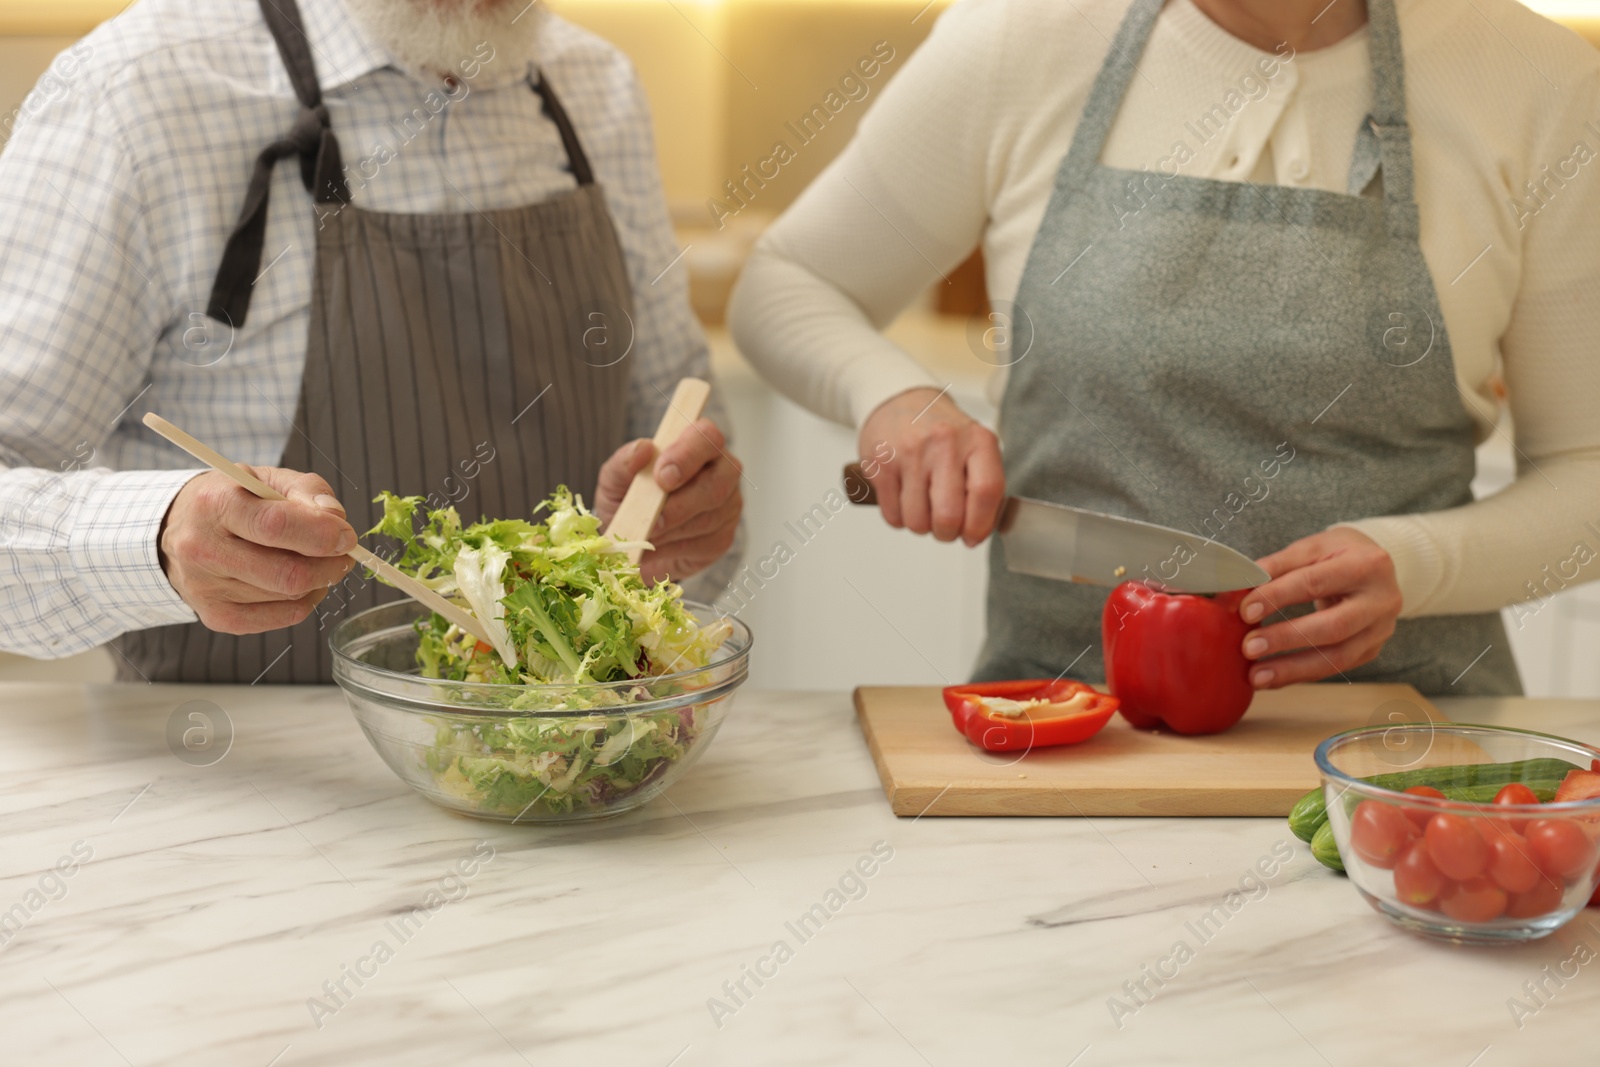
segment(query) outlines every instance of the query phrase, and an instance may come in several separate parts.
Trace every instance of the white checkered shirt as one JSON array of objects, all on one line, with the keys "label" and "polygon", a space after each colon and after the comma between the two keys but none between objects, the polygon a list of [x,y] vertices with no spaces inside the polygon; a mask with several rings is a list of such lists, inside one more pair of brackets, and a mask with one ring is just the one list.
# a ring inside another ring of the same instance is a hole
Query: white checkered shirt
[{"label": "white checkered shirt", "polygon": [[[141,0],[61,55],[24,106],[0,161],[0,648],[33,656],[56,657],[93,647],[124,631],[196,619],[165,578],[157,554],[158,525],[194,463],[140,424],[153,409],[234,458],[253,464],[276,464],[287,441],[301,383],[313,280],[315,216],[295,158],[276,167],[263,262],[247,326],[233,333],[202,315],[259,150],[287,133],[300,109],[255,0]],[[301,0],[308,33],[357,207],[396,213],[450,213],[503,208],[539,201],[574,186],[559,135],[526,81],[531,67],[496,55],[409,144],[394,126],[439,86],[398,71],[338,0]],[[551,16],[540,42],[540,66],[566,106],[607,197],[624,249],[637,304],[629,418],[633,436],[650,436],[677,378],[709,373],[705,339],[692,314],[660,183],[646,102],[631,65],[613,46]]]}]

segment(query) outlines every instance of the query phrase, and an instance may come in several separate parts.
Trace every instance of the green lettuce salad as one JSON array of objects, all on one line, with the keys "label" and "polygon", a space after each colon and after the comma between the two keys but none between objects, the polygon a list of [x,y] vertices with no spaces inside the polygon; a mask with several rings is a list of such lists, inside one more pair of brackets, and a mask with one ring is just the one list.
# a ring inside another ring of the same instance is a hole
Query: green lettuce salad
[{"label": "green lettuce salad", "polygon": [[504,519],[464,525],[453,507],[424,511],[424,498],[380,494],[385,516],[368,534],[388,535],[404,545],[394,564],[442,595],[465,603],[493,638],[486,644],[435,614],[417,622],[419,674],[446,681],[562,687],[516,694],[504,705],[510,711],[549,711],[563,714],[460,717],[441,721],[426,764],[441,789],[483,810],[517,814],[535,810],[562,815],[579,808],[602,807],[647,785],[687,752],[699,730],[692,705],[645,716],[618,713],[629,704],[670,695],[653,679],[706,667],[732,630],[728,619],[702,624],[683,606],[681,586],[665,581],[648,586],[627,554],[636,544],[613,541],[600,532],[600,521],[564,486],[538,507],[530,520]]}]

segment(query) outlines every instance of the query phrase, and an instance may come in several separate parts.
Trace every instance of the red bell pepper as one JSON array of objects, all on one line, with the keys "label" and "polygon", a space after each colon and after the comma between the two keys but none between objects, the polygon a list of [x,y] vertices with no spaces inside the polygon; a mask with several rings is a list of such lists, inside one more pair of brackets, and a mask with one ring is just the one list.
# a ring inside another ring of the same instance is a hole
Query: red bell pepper
[{"label": "red bell pepper", "polygon": [[1084,683],[1068,679],[991,682],[944,688],[943,698],[957,728],[974,743],[990,751],[1009,751],[1079,743],[1099,732],[1116,711],[1118,699],[1099,692]]},{"label": "red bell pepper", "polygon": [[1167,593],[1144,582],[1130,581],[1116,587],[1108,597],[1102,619],[1103,651],[1108,687],[1120,702],[1120,711],[1135,728],[1150,729],[1163,726],[1179,734],[1221,733],[1238,723],[1255,696],[1241,643],[1252,628],[1237,611],[1247,589],[1210,596]]}]

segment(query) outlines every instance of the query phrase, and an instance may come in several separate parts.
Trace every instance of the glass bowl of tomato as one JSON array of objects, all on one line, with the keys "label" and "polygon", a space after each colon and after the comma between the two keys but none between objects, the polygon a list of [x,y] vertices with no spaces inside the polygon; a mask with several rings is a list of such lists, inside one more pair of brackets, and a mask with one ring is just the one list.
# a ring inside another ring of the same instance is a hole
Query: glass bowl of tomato
[{"label": "glass bowl of tomato", "polygon": [[1368,726],[1336,734],[1320,744],[1314,756],[1323,780],[1328,824],[1350,881],[1374,909],[1404,928],[1429,937],[1459,943],[1516,943],[1544,937],[1571,920],[1595,896],[1600,864],[1600,749],[1556,736],[1491,726],[1419,722]]}]

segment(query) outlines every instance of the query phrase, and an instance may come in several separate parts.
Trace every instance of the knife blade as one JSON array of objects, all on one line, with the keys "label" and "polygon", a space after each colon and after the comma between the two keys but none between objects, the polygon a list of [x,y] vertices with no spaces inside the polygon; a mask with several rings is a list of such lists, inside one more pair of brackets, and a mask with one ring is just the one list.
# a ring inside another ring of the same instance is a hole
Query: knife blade
[{"label": "knife blade", "polygon": [[[1259,586],[1270,580],[1266,572],[1250,558],[1218,541],[1161,525],[1028,498],[1007,497],[1002,506],[996,530],[1004,545],[1007,568],[1013,572],[1056,580],[1114,586],[1128,580],[1145,579],[1177,592],[1214,593]],[[876,492],[858,463],[845,467],[845,491],[853,504],[877,505]]]}]

